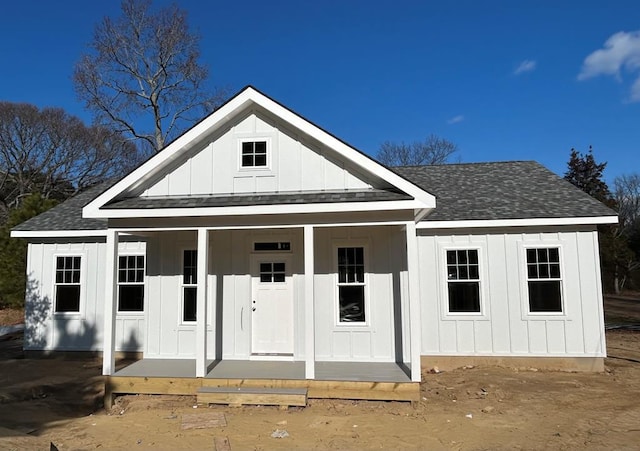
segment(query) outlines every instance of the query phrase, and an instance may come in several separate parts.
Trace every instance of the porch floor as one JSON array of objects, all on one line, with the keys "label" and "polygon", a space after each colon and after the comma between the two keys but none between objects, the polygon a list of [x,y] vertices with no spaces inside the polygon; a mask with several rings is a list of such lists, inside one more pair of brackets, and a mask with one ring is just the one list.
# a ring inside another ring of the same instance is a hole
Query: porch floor
[{"label": "porch floor", "polygon": [[[209,370],[206,379],[250,379],[305,380],[305,363],[301,361],[266,361],[244,360],[220,360],[207,362]],[[388,382],[397,383],[411,382],[410,378],[397,363],[363,362],[315,362],[315,380],[326,381]],[[195,359],[142,359],[122,368],[112,376],[117,377],[151,377],[174,378],[195,378]]]},{"label": "porch floor", "polygon": [[412,401],[417,401],[420,397],[420,383],[411,381],[402,365],[393,363],[343,362],[315,362],[316,375],[314,380],[305,379],[305,364],[301,361],[290,361],[224,360],[208,362],[208,372],[205,378],[195,378],[196,359],[142,359],[122,368],[105,380],[105,406],[110,407],[114,394],[156,394],[197,395],[211,387],[230,388],[295,389],[306,389],[308,398],[354,399]]}]

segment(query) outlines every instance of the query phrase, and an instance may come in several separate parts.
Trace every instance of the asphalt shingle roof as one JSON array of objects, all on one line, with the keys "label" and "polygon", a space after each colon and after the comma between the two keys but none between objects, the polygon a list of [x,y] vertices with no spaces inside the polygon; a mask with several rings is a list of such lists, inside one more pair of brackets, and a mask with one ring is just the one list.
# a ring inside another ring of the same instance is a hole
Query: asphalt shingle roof
[{"label": "asphalt shingle roof", "polygon": [[459,164],[430,166],[397,167],[391,169],[437,197],[437,208],[424,220],[431,221],[485,220],[578,217],[615,216],[615,212],[535,161],[513,161],[505,162]]},{"label": "asphalt shingle roof", "polygon": [[47,231],[52,230],[60,231],[65,230],[101,230],[107,228],[107,219],[94,219],[82,217],[82,208],[111,186],[113,183],[104,183],[93,187],[69,199],[49,210],[20,224],[12,229],[16,231],[36,231],[43,230]]},{"label": "asphalt shingle roof", "polygon": [[[615,212],[536,162],[530,161],[505,162],[399,167],[391,169],[437,197],[437,207],[424,221],[447,221],[614,216]],[[408,199],[407,194],[381,190],[364,191],[334,191],[273,194],[233,195],[201,197],[165,197],[124,199],[104,207],[113,209],[128,208],[182,208],[253,205],[378,201]],[[112,185],[108,183],[91,188],[48,211],[17,226],[12,230],[23,231],[101,230],[106,228],[107,220],[82,218],[82,208]]]}]

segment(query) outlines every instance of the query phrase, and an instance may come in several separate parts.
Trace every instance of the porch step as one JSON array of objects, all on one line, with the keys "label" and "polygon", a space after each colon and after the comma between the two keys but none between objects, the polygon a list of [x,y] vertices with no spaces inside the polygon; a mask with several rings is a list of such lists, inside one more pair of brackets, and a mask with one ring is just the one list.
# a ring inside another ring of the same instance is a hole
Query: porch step
[{"label": "porch step", "polygon": [[246,387],[200,387],[197,393],[197,404],[204,404],[254,405],[302,406],[307,406],[307,388],[268,388]]}]

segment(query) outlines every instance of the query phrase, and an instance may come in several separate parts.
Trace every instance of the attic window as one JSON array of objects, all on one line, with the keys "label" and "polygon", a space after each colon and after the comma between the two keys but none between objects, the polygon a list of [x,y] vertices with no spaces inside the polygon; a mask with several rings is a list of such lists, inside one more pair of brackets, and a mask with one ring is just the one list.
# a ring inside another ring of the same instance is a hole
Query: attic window
[{"label": "attic window", "polygon": [[262,167],[267,167],[267,141],[246,141],[242,142],[241,151],[241,165],[243,168]]}]

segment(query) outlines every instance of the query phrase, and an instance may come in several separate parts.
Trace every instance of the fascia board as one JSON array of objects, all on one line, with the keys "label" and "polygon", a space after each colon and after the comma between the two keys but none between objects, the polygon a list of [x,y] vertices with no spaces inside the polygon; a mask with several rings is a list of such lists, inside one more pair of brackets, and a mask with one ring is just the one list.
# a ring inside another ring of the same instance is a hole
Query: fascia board
[{"label": "fascia board", "polygon": [[178,208],[152,209],[103,209],[95,211],[96,217],[105,218],[139,218],[172,217],[221,216],[246,215],[257,215],[262,214],[266,215],[306,213],[358,212],[363,211],[377,211],[419,209],[425,206],[418,200],[406,200],[404,201],[365,202],[359,203],[325,203],[274,205],[257,205],[226,207]]},{"label": "fascia board", "polygon": [[26,231],[17,230],[11,231],[11,237],[16,238],[62,238],[85,237],[102,237],[106,236],[106,229],[102,230],[48,230]]},{"label": "fascia board", "polygon": [[346,159],[353,161],[354,163],[395,186],[406,193],[420,200],[424,203],[426,208],[435,208],[435,197],[419,187],[354,149],[318,127],[274,101],[265,96],[253,91],[257,96],[252,99],[257,104],[271,112],[294,127],[298,129],[332,149],[336,151]]},{"label": "fascia board", "polygon": [[250,99],[250,93],[248,88],[225,105],[171,143],[167,148],[162,150],[88,204],[83,209],[83,217],[92,218],[101,217],[97,215],[100,208],[120,194],[134,185],[154,171],[162,167],[165,163],[174,159],[178,156],[179,151],[184,151],[204,133],[225,124],[231,117],[232,111],[241,110]]},{"label": "fascia board", "polygon": [[532,226],[550,226],[573,225],[585,225],[614,224],[618,223],[618,216],[599,216],[597,217],[580,217],[558,218],[542,218],[520,219],[482,220],[441,221],[423,221],[417,224],[417,229],[442,229],[465,228],[511,227]]}]

